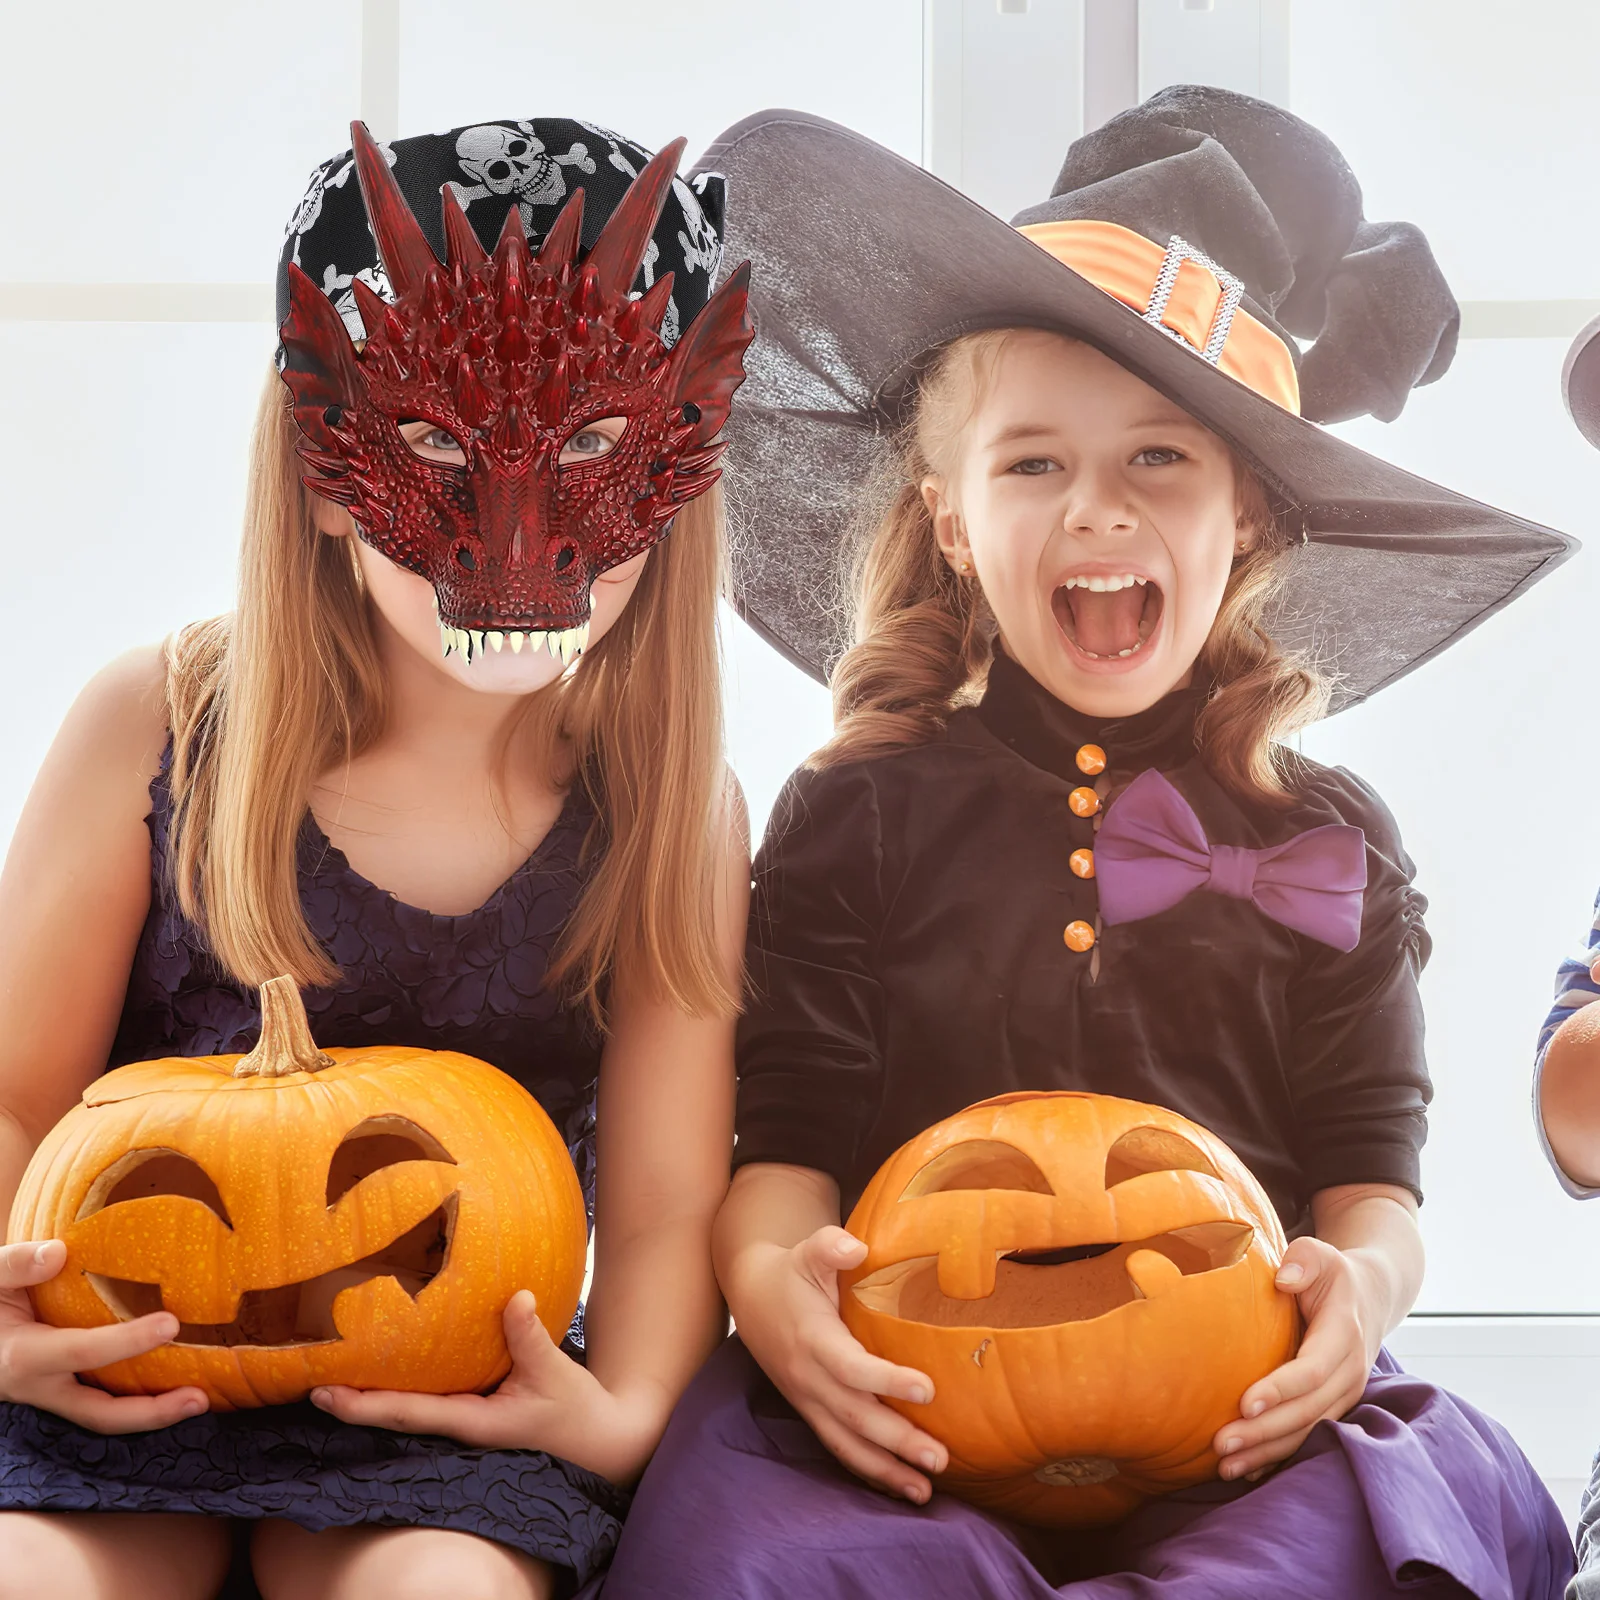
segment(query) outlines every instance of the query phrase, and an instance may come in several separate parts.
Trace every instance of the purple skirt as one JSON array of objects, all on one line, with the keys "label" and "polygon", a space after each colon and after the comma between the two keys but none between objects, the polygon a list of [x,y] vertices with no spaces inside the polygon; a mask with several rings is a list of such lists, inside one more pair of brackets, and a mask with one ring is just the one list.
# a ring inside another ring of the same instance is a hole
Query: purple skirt
[{"label": "purple skirt", "polygon": [[1572,1544],[1557,1507],[1520,1450],[1500,1425],[1438,1388],[1402,1373],[1385,1352],[1360,1403],[1338,1423],[1319,1425],[1291,1462],[1256,1486],[1214,1482],[1149,1503],[1116,1528],[1091,1535],[1023,1530],[939,1493],[921,1509],[876,1493],[840,1468],[733,1338],[715,1355],[685,1395],[641,1484],[604,1589],[604,1600],[889,1600],[906,1594],[929,1600],[1200,1600],[1373,1600],[1402,1595],[1490,1600],[1559,1600],[1575,1566]]}]

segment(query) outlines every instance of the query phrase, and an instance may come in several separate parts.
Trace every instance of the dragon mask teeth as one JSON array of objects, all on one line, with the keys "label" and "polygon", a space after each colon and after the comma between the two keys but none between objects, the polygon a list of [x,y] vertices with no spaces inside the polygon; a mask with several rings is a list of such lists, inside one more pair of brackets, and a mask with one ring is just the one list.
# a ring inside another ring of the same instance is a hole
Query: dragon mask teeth
[{"label": "dragon mask teeth", "polygon": [[[594,577],[646,550],[663,537],[678,510],[718,480],[722,428],[754,330],[748,310],[748,269],[742,266],[717,290],[670,350],[660,335],[674,280],[665,273],[639,298],[632,293],[685,144],[679,139],[648,163],[631,184],[586,256],[580,250],[584,190],[575,190],[534,254],[517,207],[510,208],[493,253],[486,251],[448,184],[442,192],[446,260],[436,258],[380,150],[359,122],[351,140],[364,205],[395,299],[389,304],[358,279],[352,287],[367,336],[358,349],[330,300],[297,265],[288,265],[289,311],[280,333],[308,488],[349,510],[363,539],[387,558],[431,581],[443,616],[587,617]],[[549,632],[444,630],[447,646],[468,653],[540,641],[565,663],[580,651],[584,627]],[[455,436],[466,460],[458,465],[425,459],[408,448],[399,424],[420,418]],[[563,446],[588,426],[621,416],[627,425],[610,452],[592,461],[562,463]]]},{"label": "dragon mask teeth", "polygon": [[443,655],[447,657],[454,651],[469,663],[491,651],[518,654],[526,647],[532,652],[544,650],[565,669],[587,649],[589,633],[589,623],[562,630],[470,630],[457,628],[440,620],[439,625]]}]

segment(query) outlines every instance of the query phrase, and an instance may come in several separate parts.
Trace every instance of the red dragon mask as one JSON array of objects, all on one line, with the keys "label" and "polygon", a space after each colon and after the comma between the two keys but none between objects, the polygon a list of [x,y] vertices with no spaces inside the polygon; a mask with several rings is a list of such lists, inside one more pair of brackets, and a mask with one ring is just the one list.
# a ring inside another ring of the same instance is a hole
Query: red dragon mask
[{"label": "red dragon mask", "polygon": [[[685,144],[676,140],[640,172],[581,262],[582,189],[573,192],[535,256],[517,206],[510,209],[492,256],[485,251],[449,186],[441,192],[447,259],[436,258],[376,144],[359,121],[351,131],[364,206],[395,298],[390,304],[359,280],[352,284],[367,337],[357,346],[330,300],[296,264],[288,267],[290,309],[280,331],[308,488],[349,510],[363,539],[376,551],[433,584],[444,650],[470,659],[487,649],[545,648],[566,665],[586,644],[592,582],[603,572],[645,551],[665,535],[677,510],[718,481],[719,441],[754,330],[748,307],[748,265],[733,272],[669,349],[659,334],[674,282],[666,272],[638,299],[630,295]],[[424,459],[407,446],[399,424],[421,419],[455,437],[466,459],[462,466]],[[586,428],[611,417],[627,422],[613,449],[593,462],[559,463],[564,444]]]}]

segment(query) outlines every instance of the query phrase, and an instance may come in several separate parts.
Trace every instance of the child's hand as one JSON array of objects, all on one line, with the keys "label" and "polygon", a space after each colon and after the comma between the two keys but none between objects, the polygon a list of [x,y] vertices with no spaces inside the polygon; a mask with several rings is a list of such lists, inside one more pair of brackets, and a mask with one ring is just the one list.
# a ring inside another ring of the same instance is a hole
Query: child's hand
[{"label": "child's hand", "polygon": [[838,1272],[859,1263],[867,1247],[837,1226],[825,1226],[789,1250],[774,1249],[753,1280],[746,1279],[735,1316],[741,1338],[768,1375],[827,1447],[848,1469],[877,1486],[921,1505],[932,1495],[928,1475],[942,1472],[949,1462],[944,1446],[877,1398],[887,1394],[919,1404],[933,1399],[933,1384],[925,1375],[872,1356],[851,1336],[839,1317]]},{"label": "child's hand", "polygon": [[1359,1257],[1309,1235],[1291,1242],[1277,1276],[1277,1288],[1297,1297],[1307,1327],[1297,1356],[1248,1389],[1241,1401],[1242,1420],[1225,1426],[1215,1438],[1214,1447],[1221,1457],[1220,1476],[1229,1480],[1253,1473],[1295,1454],[1317,1421],[1341,1418],[1362,1397],[1383,1333],[1367,1310],[1367,1294]]},{"label": "child's hand", "polygon": [[1600,987],[1600,952],[1597,952],[1590,961],[1589,974],[1592,982]]},{"label": "child's hand", "polygon": [[208,1409],[205,1393],[196,1387],[184,1387],[153,1396],[114,1396],[79,1381],[76,1374],[150,1352],[177,1336],[179,1319],[165,1311],[106,1326],[87,1329],[57,1329],[36,1321],[26,1290],[58,1275],[68,1255],[60,1240],[0,1246],[0,1399],[30,1404],[104,1435],[144,1431],[165,1427]]},{"label": "child's hand", "polygon": [[658,1440],[661,1419],[614,1397],[588,1370],[560,1350],[537,1317],[534,1295],[525,1289],[513,1296],[502,1318],[513,1369],[492,1393],[440,1395],[331,1386],[312,1391],[312,1402],[345,1422],[402,1431],[443,1435],[477,1448],[544,1450],[618,1483],[626,1483],[639,1474]]}]

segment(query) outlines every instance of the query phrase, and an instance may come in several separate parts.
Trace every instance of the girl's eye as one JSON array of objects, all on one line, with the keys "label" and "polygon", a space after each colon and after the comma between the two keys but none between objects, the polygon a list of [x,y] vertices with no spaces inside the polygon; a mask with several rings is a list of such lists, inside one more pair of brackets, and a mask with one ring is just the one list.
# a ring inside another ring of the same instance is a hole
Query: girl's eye
[{"label": "girl's eye", "polygon": [[562,448],[559,460],[562,465],[587,464],[600,459],[611,453],[619,443],[626,428],[625,418],[603,420],[584,428],[570,437]]},{"label": "girl's eye", "polygon": [[401,419],[399,423],[403,439],[409,449],[426,459],[432,460],[442,456],[454,457],[453,461],[447,464],[465,464],[465,451],[458,439],[446,428],[436,425],[423,425],[419,419]]},{"label": "girl's eye", "polygon": [[1056,464],[1048,458],[1025,458],[1011,466],[1007,471],[1019,475],[1040,475],[1056,470]]},{"label": "girl's eye", "polygon": [[1166,447],[1152,447],[1138,453],[1134,458],[1134,463],[1150,466],[1165,466],[1185,459],[1183,453],[1177,449]]}]

